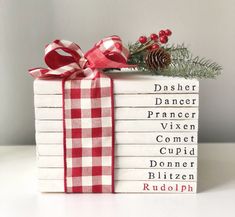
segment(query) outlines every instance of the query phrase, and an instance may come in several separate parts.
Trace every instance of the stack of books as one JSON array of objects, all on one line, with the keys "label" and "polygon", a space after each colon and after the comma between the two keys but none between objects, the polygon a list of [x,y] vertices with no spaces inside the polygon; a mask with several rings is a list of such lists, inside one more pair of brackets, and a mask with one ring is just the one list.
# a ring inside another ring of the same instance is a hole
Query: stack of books
[{"label": "stack of books", "polygon": [[[143,74],[134,72],[128,73],[110,73],[110,75],[114,80],[115,117],[115,192],[120,193],[134,192],[145,193],[195,193],[197,181],[197,144],[198,124],[199,84],[198,80],[192,79],[177,78]],[[36,133],[37,153],[39,173],[39,187],[42,192],[64,192],[64,184],[63,138],[62,105],[62,89],[61,80],[35,80],[34,84],[35,102]]]}]

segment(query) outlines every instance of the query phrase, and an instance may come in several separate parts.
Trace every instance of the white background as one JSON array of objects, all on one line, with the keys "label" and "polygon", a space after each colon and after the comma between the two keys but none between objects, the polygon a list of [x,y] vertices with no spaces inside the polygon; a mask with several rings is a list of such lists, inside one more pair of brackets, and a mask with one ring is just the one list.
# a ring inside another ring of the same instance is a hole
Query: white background
[{"label": "white background", "polygon": [[216,80],[204,80],[200,82],[200,125],[199,140],[213,142],[235,142],[235,98],[234,94],[235,86],[235,72],[234,68],[235,58],[235,27],[234,23],[235,17],[235,0],[229,0],[142,0],[26,0],[0,0],[0,115],[0,144],[34,144],[33,96],[32,87],[33,79],[27,75],[27,69],[44,65],[43,58],[44,46],[48,43],[57,38],[67,39],[79,43],[85,51],[92,47],[94,43],[105,36],[115,34],[120,35],[126,43],[135,41],[141,34],[148,34],[161,29],[169,28],[174,32],[170,42],[175,43],[186,43],[195,54],[213,59],[222,65],[224,69],[223,74]]}]

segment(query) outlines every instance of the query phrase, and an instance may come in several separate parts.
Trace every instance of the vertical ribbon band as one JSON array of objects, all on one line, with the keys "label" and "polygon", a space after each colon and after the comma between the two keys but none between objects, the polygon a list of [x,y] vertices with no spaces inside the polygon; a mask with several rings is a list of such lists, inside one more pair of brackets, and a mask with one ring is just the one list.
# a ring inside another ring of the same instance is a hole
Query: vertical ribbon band
[{"label": "vertical ribbon band", "polygon": [[[121,39],[117,36],[113,36],[104,39],[99,42],[90,50],[84,55],[78,45],[72,42],[61,40],[57,40],[47,46],[45,50],[45,61],[50,69],[38,68],[29,70],[29,73],[36,78],[46,79],[62,78],[63,104],[63,136],[64,158],[64,191],[69,193],[76,192],[85,192],[102,193],[114,192],[114,111],[113,88],[113,83],[112,79],[102,73],[102,69],[109,68],[119,68],[134,67],[126,64],[128,56],[128,50],[122,46]],[[62,56],[61,51],[68,54]]]},{"label": "vertical ribbon band", "polygon": [[112,87],[112,80],[101,73],[98,72],[96,77],[92,79],[82,79],[66,80],[63,82],[64,120],[64,146],[65,178],[65,192],[94,192],[98,193],[103,192],[112,192],[114,184],[113,182],[114,170],[113,160],[112,162],[114,150],[113,137],[114,139],[113,111],[112,100],[113,102]]}]

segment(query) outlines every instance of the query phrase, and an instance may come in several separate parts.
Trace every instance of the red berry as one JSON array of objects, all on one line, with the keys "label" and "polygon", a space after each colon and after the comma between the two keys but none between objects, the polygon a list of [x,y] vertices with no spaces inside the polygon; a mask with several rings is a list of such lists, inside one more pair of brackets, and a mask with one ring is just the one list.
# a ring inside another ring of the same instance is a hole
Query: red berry
[{"label": "red berry", "polygon": [[146,43],[147,41],[147,37],[146,36],[142,36],[139,38],[139,42],[142,44]]},{"label": "red berry", "polygon": [[122,44],[118,42],[117,42],[114,44],[115,46],[118,50],[122,50]]},{"label": "red berry", "polygon": [[150,35],[151,40],[156,41],[158,40],[158,35],[153,33],[153,34]]},{"label": "red berry", "polygon": [[166,35],[166,34],[164,30],[161,30],[159,33],[159,35],[160,37]]},{"label": "red berry", "polygon": [[151,48],[153,50],[160,48],[159,47],[159,45],[157,44],[153,44]]},{"label": "red berry", "polygon": [[165,33],[168,37],[169,36],[172,34],[171,30],[167,29],[166,31],[165,29]]},{"label": "red berry", "polygon": [[164,44],[168,42],[168,37],[165,35],[160,37],[160,42]]}]

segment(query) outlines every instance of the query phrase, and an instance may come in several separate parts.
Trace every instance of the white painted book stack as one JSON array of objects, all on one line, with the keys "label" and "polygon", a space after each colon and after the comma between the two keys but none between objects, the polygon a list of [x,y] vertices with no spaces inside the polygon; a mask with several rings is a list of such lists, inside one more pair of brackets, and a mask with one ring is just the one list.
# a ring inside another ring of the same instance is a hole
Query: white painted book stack
[{"label": "white painted book stack", "polygon": [[[198,126],[199,82],[194,79],[189,79],[147,75],[132,72],[130,73],[114,73],[109,75],[114,78],[115,120],[115,192],[120,193],[134,192],[145,193],[195,193],[197,184],[197,138]],[[34,84],[35,102],[36,132],[37,153],[39,174],[39,187],[41,192],[64,192],[64,183],[63,179],[64,171],[63,159],[62,108],[62,89],[61,80],[35,80]]]}]

